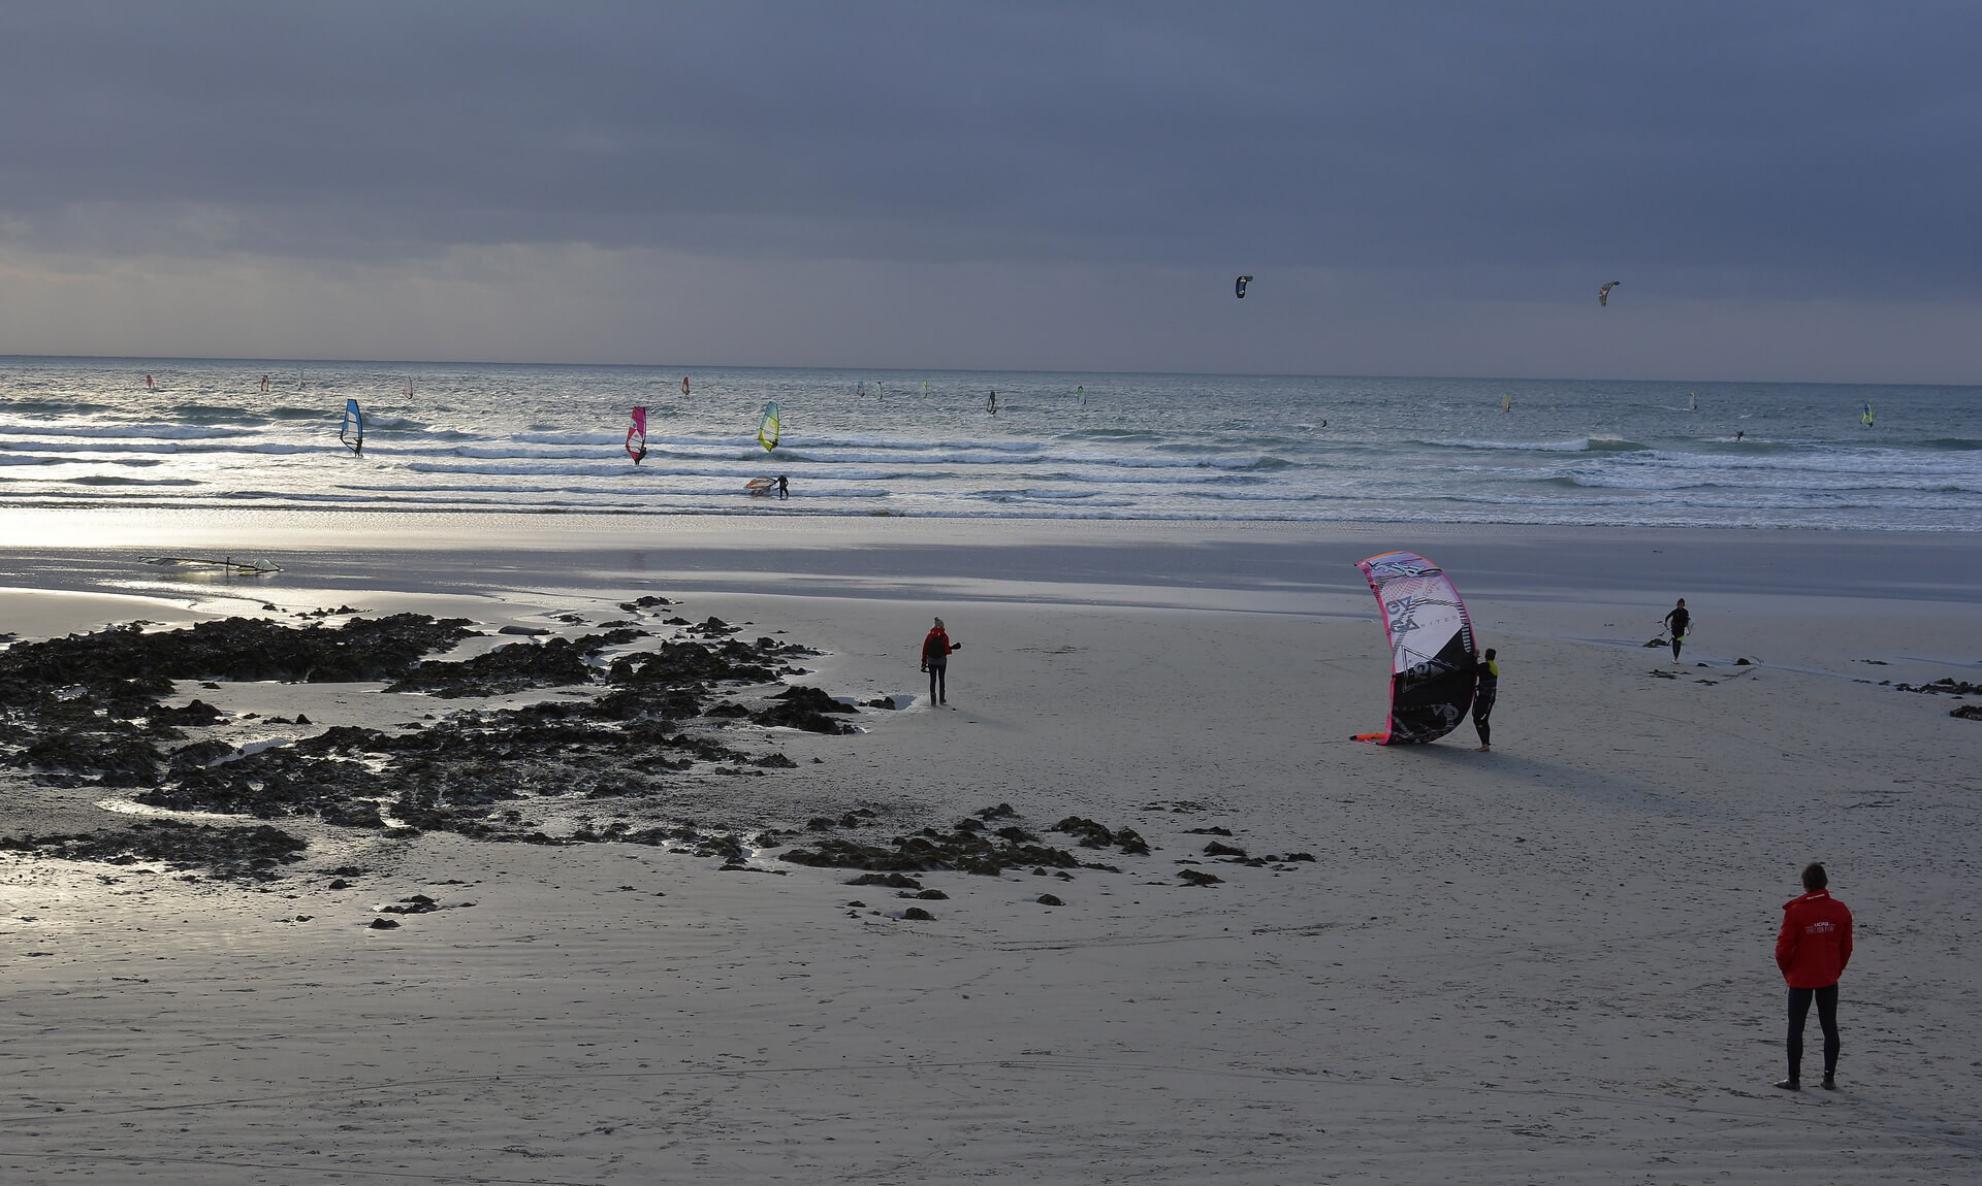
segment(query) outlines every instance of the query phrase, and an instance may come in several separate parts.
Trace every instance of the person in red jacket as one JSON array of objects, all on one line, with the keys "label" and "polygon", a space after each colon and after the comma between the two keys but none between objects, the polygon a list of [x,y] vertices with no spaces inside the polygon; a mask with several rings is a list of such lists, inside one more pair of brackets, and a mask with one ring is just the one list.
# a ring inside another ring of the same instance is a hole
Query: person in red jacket
[{"label": "person in red jacket", "polygon": [[1824,1089],[1836,1090],[1835,1073],[1840,1044],[1836,1016],[1838,981],[1852,954],[1852,915],[1845,905],[1829,896],[1825,867],[1813,862],[1802,871],[1803,895],[1784,904],[1784,919],[1776,946],[1775,958],[1789,988],[1787,1044],[1788,1077],[1774,1085],[1785,1090],[1799,1090],[1803,1032],[1811,1002],[1815,1000],[1824,1037]]},{"label": "person in red jacket", "polygon": [[946,678],[947,658],[953,652],[960,649],[960,644],[953,643],[948,637],[942,618],[936,617],[932,628],[924,638],[921,653],[921,668],[929,674],[931,703],[946,703]]}]

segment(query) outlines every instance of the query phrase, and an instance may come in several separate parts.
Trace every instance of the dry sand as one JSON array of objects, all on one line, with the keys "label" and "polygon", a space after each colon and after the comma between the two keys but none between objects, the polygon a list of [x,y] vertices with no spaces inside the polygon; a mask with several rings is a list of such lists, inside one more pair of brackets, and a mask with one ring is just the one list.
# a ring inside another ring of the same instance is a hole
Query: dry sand
[{"label": "dry sand", "polygon": [[[177,1183],[817,1181],[1956,1182],[1982,1178],[1975,956],[1979,723],[1949,718],[1952,702],[1857,681],[1976,678],[1975,542],[1780,534],[811,524],[705,530],[619,553],[624,524],[555,524],[477,559],[451,549],[447,532],[322,538],[314,555],[291,546],[282,583],[174,585],[122,562],[135,540],[84,556],[49,547],[0,555],[0,584],[176,595],[188,614],[346,602],[369,611],[432,604],[497,625],[654,591],[830,650],[809,681],[846,694],[920,693],[914,648],[933,613],[965,644],[950,670],[953,708],[864,713],[860,736],[776,735],[798,770],[684,787],[683,809],[771,819],[874,803],[917,825],[1006,801],[1039,825],[1073,813],[1139,829],[1158,850],[1073,879],[926,874],[934,922],[890,918],[908,904],[829,869],[742,875],[653,848],[320,838],[302,871],[266,892],[100,865],[0,857],[0,1173],[7,1180]],[[1460,575],[1484,642],[1502,651],[1495,753],[1475,754],[1470,727],[1435,746],[1392,751],[1345,740],[1382,722],[1384,646],[1350,561],[1391,545],[1420,547]],[[1769,949],[1797,867],[1822,858],[1859,921],[1858,954],[1843,983],[1843,1092],[1779,1093],[1782,989]],[[404,720],[409,707],[366,688],[227,688],[221,704]],[[7,829],[94,810],[103,793],[44,793],[0,771]],[[1683,667],[1641,646],[1675,593],[1687,594],[1700,625]],[[26,620],[80,624],[94,612],[68,596],[0,593],[0,631]],[[1212,825],[1252,853],[1314,853],[1285,871],[1215,863],[1201,853]],[[375,933],[373,909],[418,891],[455,906]],[[371,868],[351,889],[326,889],[329,868]],[[1225,880],[1200,890],[1176,879],[1193,866]],[[99,602],[104,620],[167,615]]]}]

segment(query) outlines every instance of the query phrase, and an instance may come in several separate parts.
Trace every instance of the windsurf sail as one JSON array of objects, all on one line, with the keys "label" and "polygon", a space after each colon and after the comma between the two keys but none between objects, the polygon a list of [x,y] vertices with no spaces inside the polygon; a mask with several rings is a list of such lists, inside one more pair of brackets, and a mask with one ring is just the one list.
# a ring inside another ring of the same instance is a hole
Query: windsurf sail
[{"label": "windsurf sail", "polygon": [[1689,392],[1689,399],[1688,412],[1697,412],[1698,409],[1697,392]]},{"label": "windsurf sail", "polygon": [[1462,723],[1474,696],[1475,642],[1469,616],[1455,586],[1443,570],[1419,554],[1395,550],[1357,562],[1380,605],[1384,629],[1391,648],[1392,689],[1389,719],[1385,732],[1358,734],[1355,739],[1389,745],[1424,744],[1444,736]]},{"label": "windsurf sail", "polygon": [[364,422],[359,403],[356,399],[347,399],[339,439],[356,455],[361,455],[364,438]]},{"label": "windsurf sail", "polygon": [[780,439],[781,427],[781,413],[777,401],[769,401],[763,407],[756,439],[767,452],[775,449]]},{"label": "windsurf sail", "polygon": [[745,483],[745,491],[752,496],[767,496],[775,490],[776,480],[770,477],[756,477]]},{"label": "windsurf sail", "polygon": [[1235,298],[1242,299],[1246,298],[1248,287],[1254,278],[1250,275],[1241,275],[1235,278]]},{"label": "windsurf sail", "polygon": [[1868,400],[1864,403],[1860,418],[1861,424],[1865,427],[1869,428],[1874,426],[1875,422],[1874,412]]},{"label": "windsurf sail", "polygon": [[1503,414],[1510,412],[1512,404],[1512,398],[1511,394],[1504,394],[1502,404],[1502,409]]},{"label": "windsurf sail", "polygon": [[647,454],[647,406],[634,406],[630,413],[630,422],[625,441],[625,450],[637,466]]}]

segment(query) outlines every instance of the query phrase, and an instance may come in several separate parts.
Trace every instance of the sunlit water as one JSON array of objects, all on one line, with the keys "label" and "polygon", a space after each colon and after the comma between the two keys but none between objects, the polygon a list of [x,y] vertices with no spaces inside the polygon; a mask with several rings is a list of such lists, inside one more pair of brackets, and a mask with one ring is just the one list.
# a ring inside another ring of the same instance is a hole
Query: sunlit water
[{"label": "sunlit water", "polygon": [[[1982,528],[1982,389],[1764,384],[1298,378],[1137,375],[0,358],[0,506],[316,508],[616,513],[822,513],[969,517],[1471,522],[1946,530]],[[636,468],[623,450],[629,406],[650,406],[649,457]],[[337,441],[345,398],[360,399],[370,421],[361,457]],[[784,440],[769,454],[754,439],[764,401],[782,404]],[[744,493],[749,478],[787,474],[792,500],[781,504]],[[1877,424],[1859,423],[1868,400]]]}]

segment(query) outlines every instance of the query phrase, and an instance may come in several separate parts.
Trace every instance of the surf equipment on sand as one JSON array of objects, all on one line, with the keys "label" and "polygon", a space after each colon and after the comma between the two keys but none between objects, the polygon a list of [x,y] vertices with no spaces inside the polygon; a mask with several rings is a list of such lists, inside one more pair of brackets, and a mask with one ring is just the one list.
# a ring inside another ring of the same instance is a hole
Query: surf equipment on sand
[{"label": "surf equipment on sand", "polygon": [[1599,301],[1600,307],[1607,307],[1608,297],[1613,288],[1617,287],[1622,282],[1612,281],[1601,285],[1599,291]]},{"label": "surf equipment on sand", "polygon": [[745,491],[752,496],[767,496],[775,490],[776,480],[771,477],[756,477],[745,483]]},{"label": "surf equipment on sand", "polygon": [[647,454],[647,406],[634,406],[630,413],[630,422],[625,441],[625,450],[637,466]]},{"label": "surf equipment on sand", "polygon": [[1873,427],[1875,423],[1874,413],[1869,401],[1865,401],[1859,418],[1862,425],[1867,428]]},{"label": "surf equipment on sand", "polygon": [[1247,288],[1254,278],[1250,275],[1241,275],[1235,278],[1235,298],[1244,299],[1247,294]]},{"label": "surf equipment on sand", "polygon": [[1392,651],[1392,687],[1389,720],[1385,732],[1358,734],[1353,739],[1389,745],[1431,743],[1463,722],[1474,695],[1475,640],[1467,610],[1449,576],[1429,560],[1409,551],[1392,551],[1357,562],[1381,607],[1382,623]]},{"label": "surf equipment on sand", "polygon": [[353,398],[346,401],[344,416],[339,438],[356,455],[361,454],[364,437],[364,425],[363,416],[358,401]]},{"label": "surf equipment on sand", "polygon": [[757,434],[757,440],[767,452],[774,450],[779,442],[781,431],[781,412],[777,401],[768,401],[763,407]]}]

